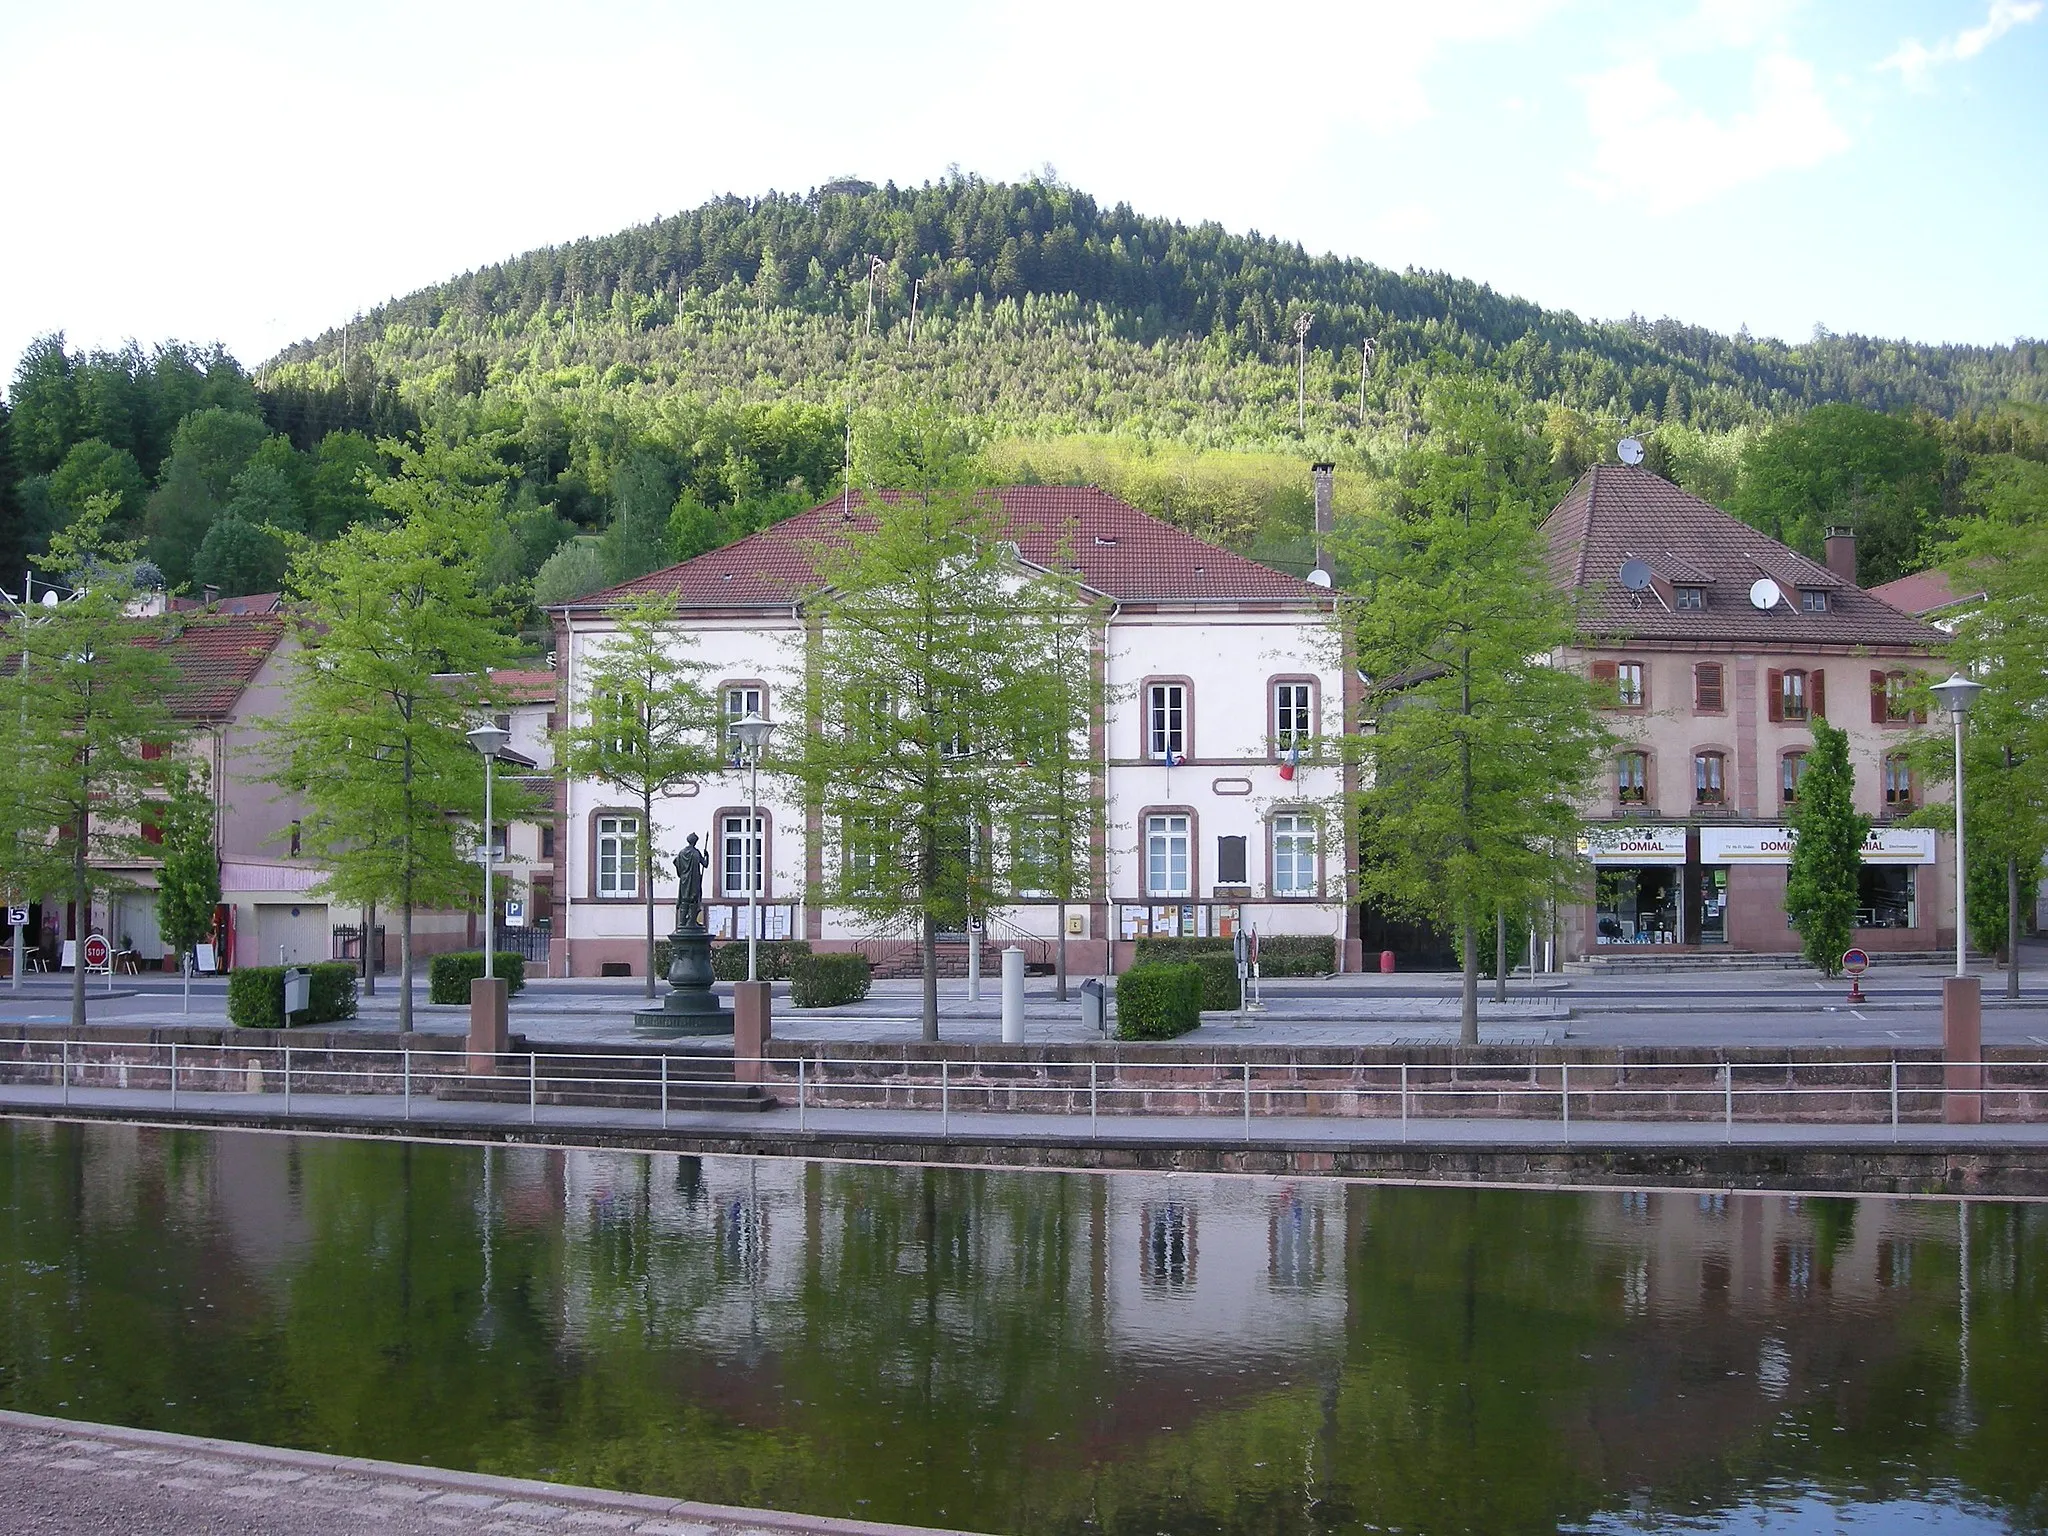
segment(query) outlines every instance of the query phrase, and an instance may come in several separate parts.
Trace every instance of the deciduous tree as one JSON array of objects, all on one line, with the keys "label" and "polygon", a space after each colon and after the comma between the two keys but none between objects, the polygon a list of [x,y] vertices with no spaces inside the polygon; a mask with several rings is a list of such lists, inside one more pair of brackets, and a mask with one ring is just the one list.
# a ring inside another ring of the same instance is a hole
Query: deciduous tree
[{"label": "deciduous tree", "polygon": [[162,866],[158,880],[157,917],[161,938],[183,959],[211,935],[216,908],[221,898],[220,864],[217,850],[215,808],[205,764],[190,760],[175,760],[168,776],[170,792],[162,814]]},{"label": "deciduous tree", "polygon": [[1871,817],[1853,810],[1854,771],[1849,759],[1846,733],[1818,718],[1812,722],[1813,743],[1799,781],[1799,795],[1787,818],[1793,841],[1785,899],[1787,915],[1800,935],[1804,958],[1827,977],[1841,974],[1842,957],[1852,941],[1857,907],[1862,848],[1872,824]]}]

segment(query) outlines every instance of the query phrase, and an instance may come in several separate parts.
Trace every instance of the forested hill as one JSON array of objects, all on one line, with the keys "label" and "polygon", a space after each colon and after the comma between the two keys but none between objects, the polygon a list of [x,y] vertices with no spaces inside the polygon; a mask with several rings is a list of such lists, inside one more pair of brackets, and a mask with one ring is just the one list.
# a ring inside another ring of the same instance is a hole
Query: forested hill
[{"label": "forested hill", "polygon": [[[1407,416],[1418,370],[1437,353],[1456,355],[1532,400],[1644,426],[1670,421],[1712,431],[1834,400],[1949,417],[2009,400],[2048,400],[2048,346],[1935,346],[1827,334],[1793,345],[1664,321],[1587,322],[1446,274],[1395,271],[1265,237],[1148,218],[1053,182],[998,183],[960,176],[914,189],[841,181],[801,196],[733,197],[617,234],[526,254],[384,304],[351,325],[349,342],[408,383],[439,368],[462,394],[504,373],[590,365],[604,383],[767,397],[790,391],[822,401],[863,373],[868,353],[888,351],[893,370],[926,375],[958,408],[1019,430],[1121,430],[1203,441],[1261,442],[1292,433],[1295,320],[1309,316],[1311,427],[1349,434]],[[340,328],[284,352],[270,366],[339,361],[344,333]],[[1361,348],[1370,338],[1377,350],[1361,381]],[[921,351],[910,351],[913,306]]]}]

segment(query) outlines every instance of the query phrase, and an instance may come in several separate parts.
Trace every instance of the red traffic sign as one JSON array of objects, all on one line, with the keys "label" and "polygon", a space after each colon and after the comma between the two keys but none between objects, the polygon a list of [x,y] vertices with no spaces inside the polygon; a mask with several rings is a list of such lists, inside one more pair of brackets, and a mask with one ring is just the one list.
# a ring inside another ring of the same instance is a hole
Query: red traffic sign
[{"label": "red traffic sign", "polygon": [[92,934],[86,939],[83,950],[84,962],[88,969],[104,969],[109,963],[111,956],[110,945],[104,935]]},{"label": "red traffic sign", "polygon": [[1870,962],[1867,953],[1859,948],[1852,948],[1843,953],[1842,962],[1844,971],[1853,976],[1860,976],[1868,969]]}]

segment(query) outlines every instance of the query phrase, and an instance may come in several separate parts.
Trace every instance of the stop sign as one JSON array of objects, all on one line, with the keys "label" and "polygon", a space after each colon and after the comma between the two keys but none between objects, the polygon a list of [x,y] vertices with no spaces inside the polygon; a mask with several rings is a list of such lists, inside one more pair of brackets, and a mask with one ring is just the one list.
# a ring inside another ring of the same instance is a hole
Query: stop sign
[{"label": "stop sign", "polygon": [[95,933],[88,936],[85,942],[83,951],[85,964],[88,969],[104,969],[108,966],[111,955],[109,942],[104,935]]}]

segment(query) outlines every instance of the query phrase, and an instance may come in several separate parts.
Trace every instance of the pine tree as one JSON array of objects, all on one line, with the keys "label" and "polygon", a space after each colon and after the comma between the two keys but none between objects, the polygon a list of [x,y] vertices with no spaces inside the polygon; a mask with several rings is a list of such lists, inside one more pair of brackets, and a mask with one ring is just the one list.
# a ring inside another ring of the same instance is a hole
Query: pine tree
[{"label": "pine tree", "polygon": [[1853,809],[1854,776],[1845,732],[1818,718],[1812,722],[1813,743],[1799,782],[1799,795],[1787,820],[1793,841],[1785,899],[1787,915],[1800,935],[1805,959],[1828,977],[1841,975],[1843,955],[1852,942],[1861,867],[1861,852],[1873,819]]}]

